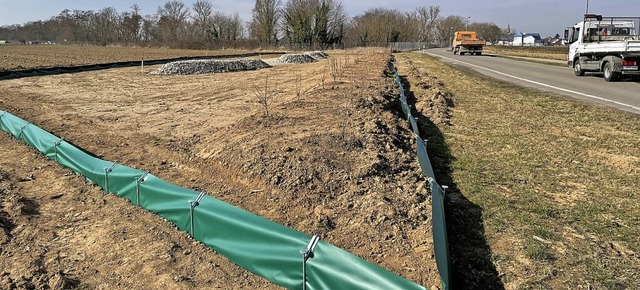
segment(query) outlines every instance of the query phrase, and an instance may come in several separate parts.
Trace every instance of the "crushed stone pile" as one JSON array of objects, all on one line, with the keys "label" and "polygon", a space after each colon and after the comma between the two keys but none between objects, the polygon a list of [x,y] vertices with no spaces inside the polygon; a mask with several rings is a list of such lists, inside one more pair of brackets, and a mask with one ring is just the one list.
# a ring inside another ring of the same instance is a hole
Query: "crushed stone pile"
[{"label": "crushed stone pile", "polygon": [[306,54],[283,54],[285,55],[280,56],[278,60],[283,63],[298,64],[316,62],[317,60],[311,56]]},{"label": "crushed stone pile", "polygon": [[306,52],[302,54],[310,56],[316,60],[319,60],[328,58],[328,55],[325,53],[321,51],[315,51],[311,52]]},{"label": "crushed stone pile", "polygon": [[241,59],[239,60],[194,60],[178,61],[165,64],[158,69],[150,73],[156,75],[184,75],[197,74],[220,73],[236,71],[256,70],[270,67],[270,65],[259,59]]}]

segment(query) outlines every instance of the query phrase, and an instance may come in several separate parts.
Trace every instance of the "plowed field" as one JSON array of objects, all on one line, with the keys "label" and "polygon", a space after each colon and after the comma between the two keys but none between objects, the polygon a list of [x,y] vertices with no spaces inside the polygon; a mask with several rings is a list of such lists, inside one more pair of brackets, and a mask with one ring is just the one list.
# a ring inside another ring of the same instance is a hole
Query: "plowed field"
[{"label": "plowed field", "polygon": [[[308,234],[320,234],[322,239],[427,287],[439,284],[433,253],[429,197],[415,154],[415,141],[397,102],[397,89],[388,73],[389,53],[377,50],[329,51],[330,59],[308,64],[286,65],[255,71],[183,76],[161,76],[145,74],[158,67],[124,68],[0,81],[0,108],[55,134],[104,159],[151,172],[158,177],[181,186],[204,191],[219,199]],[[106,195],[80,177],[44,157],[3,132],[0,136],[0,213],[0,288],[43,288],[60,289],[76,286],[85,289],[276,289],[274,285],[234,265],[218,254],[196,242],[164,220],[112,195]],[[38,54],[1,63],[5,69],[98,63],[139,59],[140,55],[126,55],[131,50],[114,48],[69,48],[72,52],[55,55],[62,45],[45,57]],[[268,104],[269,117],[257,100],[253,89],[263,87],[267,77],[273,97]],[[196,52],[166,51],[166,56],[154,50],[143,54],[151,59],[202,54]]]}]

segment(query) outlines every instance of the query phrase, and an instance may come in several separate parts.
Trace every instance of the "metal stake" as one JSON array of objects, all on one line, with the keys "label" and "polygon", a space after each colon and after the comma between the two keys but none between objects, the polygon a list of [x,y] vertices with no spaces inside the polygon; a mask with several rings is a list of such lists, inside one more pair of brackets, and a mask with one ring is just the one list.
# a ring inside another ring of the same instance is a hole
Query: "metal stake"
[{"label": "metal stake", "polygon": [[136,178],[136,205],[140,206],[140,184],[143,183],[150,172],[148,171],[146,171],[143,175],[138,178]]},{"label": "metal stake", "polygon": [[194,232],[194,208],[198,206],[199,205],[201,200],[204,196],[207,193],[203,192],[200,192],[200,193],[196,199],[194,200],[189,200],[188,202],[190,205],[190,222],[191,236],[194,237],[195,237]]},{"label": "metal stake", "polygon": [[114,168],[117,164],[115,161],[110,167],[106,168],[104,168],[105,172],[105,194],[108,194],[109,192],[108,177],[108,173],[110,173]]},{"label": "metal stake", "polygon": [[314,256],[313,251],[317,245],[320,239],[319,235],[314,235],[308,244],[306,249],[302,249],[299,251],[302,256],[303,260],[302,271],[303,269],[303,280],[302,289],[305,290],[307,289],[306,284],[307,281],[306,276],[306,263],[309,258],[313,258]]},{"label": "metal stake", "polygon": [[54,142],[54,147],[55,161],[58,162],[58,152],[57,148],[61,143],[61,142],[65,140],[62,138],[61,137],[58,141]]},{"label": "metal stake", "polygon": [[20,131],[20,132],[17,138],[20,139],[22,139],[23,131],[25,127],[29,125],[29,123],[25,123],[25,124],[21,126]]},{"label": "metal stake", "polygon": [[[427,141],[429,140],[421,138],[419,135],[414,132],[413,133],[414,137],[415,137],[417,142],[420,141],[424,144],[425,147],[427,147]],[[416,121],[417,123],[417,120]]]}]

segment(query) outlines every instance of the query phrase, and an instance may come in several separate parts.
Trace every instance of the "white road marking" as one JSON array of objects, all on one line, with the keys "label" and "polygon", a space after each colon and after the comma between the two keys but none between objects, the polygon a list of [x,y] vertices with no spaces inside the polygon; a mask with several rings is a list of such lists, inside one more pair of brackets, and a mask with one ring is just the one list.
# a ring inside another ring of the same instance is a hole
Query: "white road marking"
[{"label": "white road marking", "polygon": [[462,63],[470,66],[489,71],[493,73],[512,78],[526,82],[549,88],[560,91],[598,100],[612,103],[617,105],[631,108],[635,110],[640,111],[640,107],[638,107],[628,104],[604,98],[592,95],[587,94],[572,90],[551,85],[527,79],[505,73],[484,67],[466,62],[451,58],[435,54],[428,53],[431,55],[442,58],[452,61]]}]

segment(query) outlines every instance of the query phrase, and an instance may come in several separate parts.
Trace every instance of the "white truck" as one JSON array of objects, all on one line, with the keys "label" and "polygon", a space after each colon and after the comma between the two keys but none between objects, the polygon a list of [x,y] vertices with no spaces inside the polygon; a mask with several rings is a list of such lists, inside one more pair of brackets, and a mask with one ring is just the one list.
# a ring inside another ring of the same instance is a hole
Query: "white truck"
[{"label": "white truck", "polygon": [[573,68],[576,76],[582,76],[587,72],[603,73],[604,78],[607,82],[619,80],[622,75],[640,75],[639,65],[640,61],[640,37],[636,30],[640,17],[605,17],[593,14],[586,14],[584,20],[565,30],[565,38],[570,44],[568,56],[568,65]]}]

